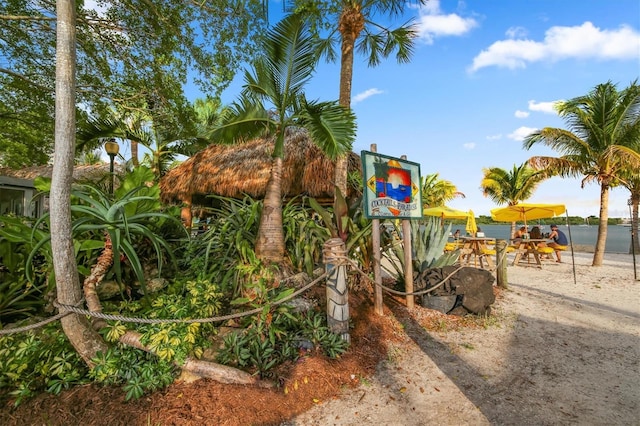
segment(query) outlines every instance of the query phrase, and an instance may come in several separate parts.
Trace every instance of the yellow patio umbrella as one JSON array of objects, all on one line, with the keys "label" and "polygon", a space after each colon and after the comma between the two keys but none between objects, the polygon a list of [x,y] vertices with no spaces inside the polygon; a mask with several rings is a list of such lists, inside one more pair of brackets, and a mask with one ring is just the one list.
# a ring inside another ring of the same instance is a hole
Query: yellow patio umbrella
[{"label": "yellow patio umbrella", "polygon": [[564,204],[549,204],[527,203],[521,203],[515,205],[492,209],[491,212],[492,219],[497,221],[512,222],[523,221],[525,225],[527,220],[537,219],[550,218],[566,213],[567,217],[567,225],[569,236],[569,241],[571,248],[574,282],[576,284],[576,278],[574,254],[570,227],[568,223],[568,213]]},{"label": "yellow patio umbrella", "polygon": [[467,219],[466,228],[465,227],[466,231],[469,235],[475,236],[478,230],[478,229],[475,218],[474,212],[471,210],[469,210]]},{"label": "yellow patio umbrella", "polygon": [[550,204],[528,203],[519,203],[519,204],[502,207],[491,210],[492,219],[496,221],[513,222],[523,221],[526,227],[527,220],[547,218],[551,218],[563,214],[566,210],[565,205],[561,204]]},{"label": "yellow patio umbrella", "polygon": [[440,217],[443,219],[467,219],[469,214],[468,212],[458,210],[445,206],[437,206],[423,209],[423,215],[430,216],[435,216]]}]

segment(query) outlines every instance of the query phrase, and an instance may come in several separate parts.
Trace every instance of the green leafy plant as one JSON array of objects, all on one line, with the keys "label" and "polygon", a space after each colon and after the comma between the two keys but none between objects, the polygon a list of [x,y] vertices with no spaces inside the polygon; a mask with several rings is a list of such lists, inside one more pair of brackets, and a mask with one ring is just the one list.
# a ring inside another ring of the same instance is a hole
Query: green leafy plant
[{"label": "green leafy plant", "polygon": [[292,265],[296,270],[305,272],[311,276],[316,266],[322,262],[322,245],[330,237],[330,232],[327,228],[317,221],[313,211],[302,203],[300,198],[294,198],[285,205],[283,212],[283,226],[285,234],[285,240],[286,252]]},{"label": "green leafy plant", "polygon": [[329,231],[332,238],[341,238],[345,243],[346,249],[348,254],[366,268],[370,262],[372,252],[371,243],[371,221],[365,219],[362,210],[362,198],[358,197],[348,202],[343,196],[338,187],[335,187],[336,195],[332,209],[327,209],[323,207],[313,198],[309,198],[309,205],[320,215],[323,224]]},{"label": "green leafy plant", "polygon": [[265,308],[261,314],[247,319],[242,332],[231,333],[224,338],[224,345],[217,357],[218,362],[247,370],[262,377],[270,376],[273,368],[288,360],[296,360],[300,355],[300,349],[305,346],[312,346],[318,351],[335,358],[346,351],[349,344],[339,336],[330,332],[326,323],[326,315],[313,311],[302,313],[292,311],[287,305],[281,305],[273,309]]},{"label": "green leafy plant", "polygon": [[[145,181],[145,177],[151,178],[150,171],[140,168],[138,172],[127,176],[116,194],[114,202],[110,196],[99,189],[89,185],[77,185],[72,192],[72,203],[71,208],[73,216],[72,229],[74,240],[80,242],[79,247],[95,248],[103,237],[102,233],[107,234],[113,251],[113,270],[118,281],[122,280],[124,259],[141,286],[143,292],[146,293],[146,281],[142,260],[139,254],[141,247],[152,247],[157,265],[158,276],[160,275],[166,258],[175,263],[172,248],[166,240],[155,231],[168,221],[179,223],[178,219],[160,210],[159,193],[156,185],[143,184],[129,189],[137,181]],[[50,236],[46,236],[35,244],[27,260],[29,266],[37,254],[50,252]],[[34,225],[32,235],[36,234],[41,226],[47,226],[50,215],[44,214]],[[27,278],[34,280],[33,268],[27,268]]]},{"label": "green leafy plant", "polygon": [[52,323],[39,330],[0,336],[0,388],[10,389],[9,395],[16,399],[14,404],[18,405],[39,391],[45,391],[57,394],[63,389],[67,389],[75,385],[89,382],[88,371],[85,364],[71,345],[57,323]]},{"label": "green leafy plant", "polygon": [[[412,261],[414,273],[419,273],[427,269],[453,265],[458,261],[459,251],[443,252],[451,228],[450,224],[446,229],[441,226],[438,217],[430,217],[423,220],[411,220]],[[393,275],[399,283],[405,284],[404,269],[404,243],[393,236],[401,234],[396,225],[395,229],[386,231],[385,244],[383,255],[390,266],[385,269]]]}]

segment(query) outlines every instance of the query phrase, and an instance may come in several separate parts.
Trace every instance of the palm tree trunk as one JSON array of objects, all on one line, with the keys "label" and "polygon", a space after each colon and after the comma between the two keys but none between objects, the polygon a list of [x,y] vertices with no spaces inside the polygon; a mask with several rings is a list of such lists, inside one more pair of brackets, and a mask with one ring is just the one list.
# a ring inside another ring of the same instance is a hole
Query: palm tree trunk
[{"label": "palm tree trunk", "polygon": [[635,253],[636,255],[640,254],[640,242],[638,237],[639,221],[639,212],[640,196],[640,192],[632,193],[631,198],[632,209],[631,220],[631,232],[633,236],[630,245],[629,250],[629,254]]},{"label": "palm tree trunk", "polygon": [[284,242],[282,212],[282,196],[281,194],[283,159],[277,156],[273,161],[270,179],[267,184],[266,192],[255,246],[256,255],[263,260],[276,263],[281,263],[284,258]]},{"label": "palm tree trunk", "polygon": [[[54,163],[50,196],[51,242],[56,280],[57,299],[61,304],[76,305],[82,299],[71,229],[71,211],[69,203],[72,177],[75,146],[75,89],[76,54],[75,49],[76,38],[75,31],[75,2],[59,0],[56,2],[57,18],[57,41],[55,108],[56,109]],[[61,318],[61,325],[65,334],[74,348],[87,365],[93,366],[92,357],[99,351],[106,351],[107,347],[99,334],[92,329],[84,315],[72,314]]]},{"label": "palm tree trunk", "polygon": [[[343,12],[340,18],[339,29],[342,38],[341,47],[341,59],[339,97],[339,104],[347,108],[350,108],[352,86],[355,41],[364,27],[364,18],[360,10],[352,7],[347,7]],[[348,197],[347,182],[348,164],[349,152],[339,156],[336,161],[334,182],[344,196]]]},{"label": "palm tree trunk", "polygon": [[138,150],[139,146],[137,141],[133,140],[130,140],[132,163],[133,167],[137,167],[139,164],[138,154]]},{"label": "palm tree trunk", "polygon": [[592,266],[601,266],[603,262],[606,243],[608,219],[608,209],[609,189],[608,185],[601,185],[600,202],[600,213],[599,225]]}]

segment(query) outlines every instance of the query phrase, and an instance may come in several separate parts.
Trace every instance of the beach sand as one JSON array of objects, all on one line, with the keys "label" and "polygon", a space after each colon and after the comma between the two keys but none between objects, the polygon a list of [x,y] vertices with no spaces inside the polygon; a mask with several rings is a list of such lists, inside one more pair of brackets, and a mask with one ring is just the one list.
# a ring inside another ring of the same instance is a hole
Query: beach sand
[{"label": "beach sand", "polygon": [[428,331],[420,325],[420,318],[435,312],[419,307],[408,313],[403,307],[390,307],[406,333],[404,339],[391,345],[387,361],[381,363],[376,374],[334,400],[324,401],[289,424],[294,425],[424,425],[428,424],[451,425],[526,425],[578,424],[583,425],[640,425],[640,281],[634,280],[634,267],[631,255],[606,253],[603,267],[591,267],[592,253],[575,253],[575,282],[571,251],[563,252],[563,264],[545,263],[543,268],[510,266],[506,269],[510,289],[500,292],[486,327]]}]

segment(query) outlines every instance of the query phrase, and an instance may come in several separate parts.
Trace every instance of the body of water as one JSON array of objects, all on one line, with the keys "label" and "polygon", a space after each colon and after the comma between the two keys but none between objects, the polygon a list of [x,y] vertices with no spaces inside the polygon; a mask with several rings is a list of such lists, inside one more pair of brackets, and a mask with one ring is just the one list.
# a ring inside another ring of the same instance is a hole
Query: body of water
[{"label": "body of water", "polygon": [[[631,238],[631,228],[626,226],[614,225],[607,226],[607,238],[605,252],[610,253],[629,253]],[[570,228],[570,234],[567,226],[558,223],[560,229],[569,237],[569,233],[572,241],[574,245],[587,245],[595,247],[597,236],[598,226],[584,226],[572,225]],[[510,233],[510,224],[502,225],[479,225],[486,236],[501,239],[509,239]],[[450,232],[455,232],[456,229],[460,229],[463,236],[465,232],[464,225],[460,227],[453,225]],[[551,228],[547,225],[543,225],[542,233],[549,233]],[[530,228],[536,224],[529,224],[529,230]]]}]

